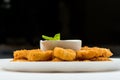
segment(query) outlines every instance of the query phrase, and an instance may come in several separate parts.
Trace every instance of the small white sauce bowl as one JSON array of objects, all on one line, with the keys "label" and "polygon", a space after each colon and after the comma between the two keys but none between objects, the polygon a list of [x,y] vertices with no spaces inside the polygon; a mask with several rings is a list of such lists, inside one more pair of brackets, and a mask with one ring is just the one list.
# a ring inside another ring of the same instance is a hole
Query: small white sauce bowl
[{"label": "small white sauce bowl", "polygon": [[82,44],[82,40],[40,40],[40,49],[43,50],[52,50],[56,47],[62,47],[60,48],[70,49],[77,50],[81,49]]}]

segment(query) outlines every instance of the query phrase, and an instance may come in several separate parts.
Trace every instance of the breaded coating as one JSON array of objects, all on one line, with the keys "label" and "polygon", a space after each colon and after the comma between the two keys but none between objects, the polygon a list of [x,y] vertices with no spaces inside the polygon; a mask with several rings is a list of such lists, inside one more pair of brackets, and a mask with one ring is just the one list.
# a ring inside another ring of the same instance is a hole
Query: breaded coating
[{"label": "breaded coating", "polygon": [[12,60],[10,61],[12,62],[30,62],[26,59],[14,59]]},{"label": "breaded coating", "polygon": [[52,50],[42,51],[39,49],[34,49],[30,50],[18,50],[14,51],[13,55],[14,53],[14,61],[24,59],[22,60],[35,61],[40,61],[43,60],[41,61],[45,60],[43,61],[47,60],[46,61],[51,59],[52,57],[53,50],[52,52]]},{"label": "breaded coating", "polygon": [[76,59],[76,52],[74,50],[70,49],[64,49],[60,47],[55,47],[54,49],[53,56],[54,56],[60,59],[65,60],[71,61]]},{"label": "breaded coating", "polygon": [[114,54],[109,50],[111,49],[101,48],[103,58],[104,57],[110,57]]},{"label": "breaded coating", "polygon": [[99,57],[90,59],[92,61],[111,61],[111,59],[107,57]]},{"label": "breaded coating", "polygon": [[72,49],[67,49],[60,47],[56,47],[52,50],[47,50],[45,51],[38,49],[25,50],[27,49],[19,50],[17,50],[13,52],[13,60],[11,61],[16,62],[31,62],[36,61],[34,62],[43,61],[49,61],[54,62],[69,61],[67,62],[74,61],[78,61],[82,62],[81,61],[85,62],[94,61],[111,61],[110,57],[114,54],[109,50],[111,49],[96,47],[91,47],[85,46],[83,47],[79,50],[76,51]]},{"label": "breaded coating", "polygon": [[77,55],[77,58],[83,60],[83,59],[87,60],[98,57],[109,57],[113,55],[113,54],[109,49],[96,47],[90,47],[84,46],[86,47],[82,47],[80,50],[76,51]]},{"label": "breaded coating", "polygon": [[29,50],[24,50],[26,49],[22,50],[17,50],[13,52],[13,54],[14,60],[19,59],[27,59],[28,51]]},{"label": "breaded coating", "polygon": [[58,58],[53,58],[52,60],[53,62],[57,62],[64,61]]},{"label": "breaded coating", "polygon": [[47,61],[51,59],[52,57],[53,50],[52,52],[52,50],[42,51],[39,49],[37,50],[29,50],[29,54],[27,55],[27,59],[30,61]]}]

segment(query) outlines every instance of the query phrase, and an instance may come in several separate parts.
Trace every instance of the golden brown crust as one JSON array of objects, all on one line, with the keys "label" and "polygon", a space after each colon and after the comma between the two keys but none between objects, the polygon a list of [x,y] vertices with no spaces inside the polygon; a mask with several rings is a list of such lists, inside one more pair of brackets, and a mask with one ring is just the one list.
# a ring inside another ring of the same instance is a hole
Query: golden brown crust
[{"label": "golden brown crust", "polygon": [[54,58],[50,61],[57,62],[59,62],[64,61],[58,58]]},{"label": "golden brown crust", "polygon": [[26,49],[22,50],[17,50],[13,52],[13,55],[14,59],[26,59],[28,54],[28,50],[24,50]]},{"label": "golden brown crust", "polygon": [[76,58],[76,52],[74,50],[70,49],[65,49],[58,47],[57,46],[54,50],[53,55],[58,58],[64,60],[72,61],[73,60]]},{"label": "golden brown crust", "polygon": [[107,57],[99,57],[90,59],[92,61],[111,61],[111,59]]},{"label": "golden brown crust", "polygon": [[22,50],[17,50],[13,52],[13,55],[14,57],[12,61],[16,62],[20,62],[33,61],[31,62],[36,61],[51,61],[55,62],[64,61],[87,61],[85,62],[92,61],[111,61],[110,58],[113,54],[110,50],[111,49],[96,47],[91,47],[85,46],[83,47],[79,50],[76,51],[71,49],[66,49],[59,47],[55,47],[53,50],[49,50],[43,51],[39,49],[35,49],[27,50],[26,49]]},{"label": "golden brown crust", "polygon": [[85,59],[86,60],[98,57],[109,57],[113,55],[113,54],[109,49],[105,48],[94,47],[90,47],[84,46],[86,47],[82,47],[82,49],[78,50],[77,53],[77,58],[80,59]]},{"label": "golden brown crust", "polygon": [[42,51],[38,49],[39,50],[30,50],[28,56],[27,54],[27,59],[30,61],[47,61],[51,59],[52,57],[52,50]]},{"label": "golden brown crust", "polygon": [[39,49],[34,49],[30,50],[18,50],[14,51],[14,60],[20,60],[24,59],[22,60],[35,61],[42,61],[40,60],[45,61],[50,60],[52,57],[52,53],[53,51],[52,50],[42,51]]},{"label": "golden brown crust", "polygon": [[26,59],[14,59],[12,60],[10,61],[12,62],[30,62]]}]

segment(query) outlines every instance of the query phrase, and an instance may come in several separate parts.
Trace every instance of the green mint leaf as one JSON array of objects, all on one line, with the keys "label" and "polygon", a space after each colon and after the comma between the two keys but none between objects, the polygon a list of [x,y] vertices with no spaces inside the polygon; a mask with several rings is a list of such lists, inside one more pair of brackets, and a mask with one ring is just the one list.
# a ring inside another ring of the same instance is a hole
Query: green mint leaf
[{"label": "green mint leaf", "polygon": [[60,40],[60,33],[58,33],[53,36],[55,37],[51,37],[44,35],[42,35],[42,38],[46,40]]},{"label": "green mint leaf", "polygon": [[54,40],[54,38],[53,37],[49,37],[44,35],[42,35],[42,38],[46,40]]},{"label": "green mint leaf", "polygon": [[54,39],[56,40],[60,40],[60,33],[56,34],[55,33]]}]

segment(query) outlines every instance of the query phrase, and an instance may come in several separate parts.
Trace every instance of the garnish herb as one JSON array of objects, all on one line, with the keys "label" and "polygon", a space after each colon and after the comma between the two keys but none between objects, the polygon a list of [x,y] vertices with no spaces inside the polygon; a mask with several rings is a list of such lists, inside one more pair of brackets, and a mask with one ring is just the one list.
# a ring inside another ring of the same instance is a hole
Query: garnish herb
[{"label": "garnish herb", "polygon": [[42,35],[42,38],[46,40],[60,40],[60,33],[58,33],[53,36],[55,37],[51,37],[44,35]]}]

